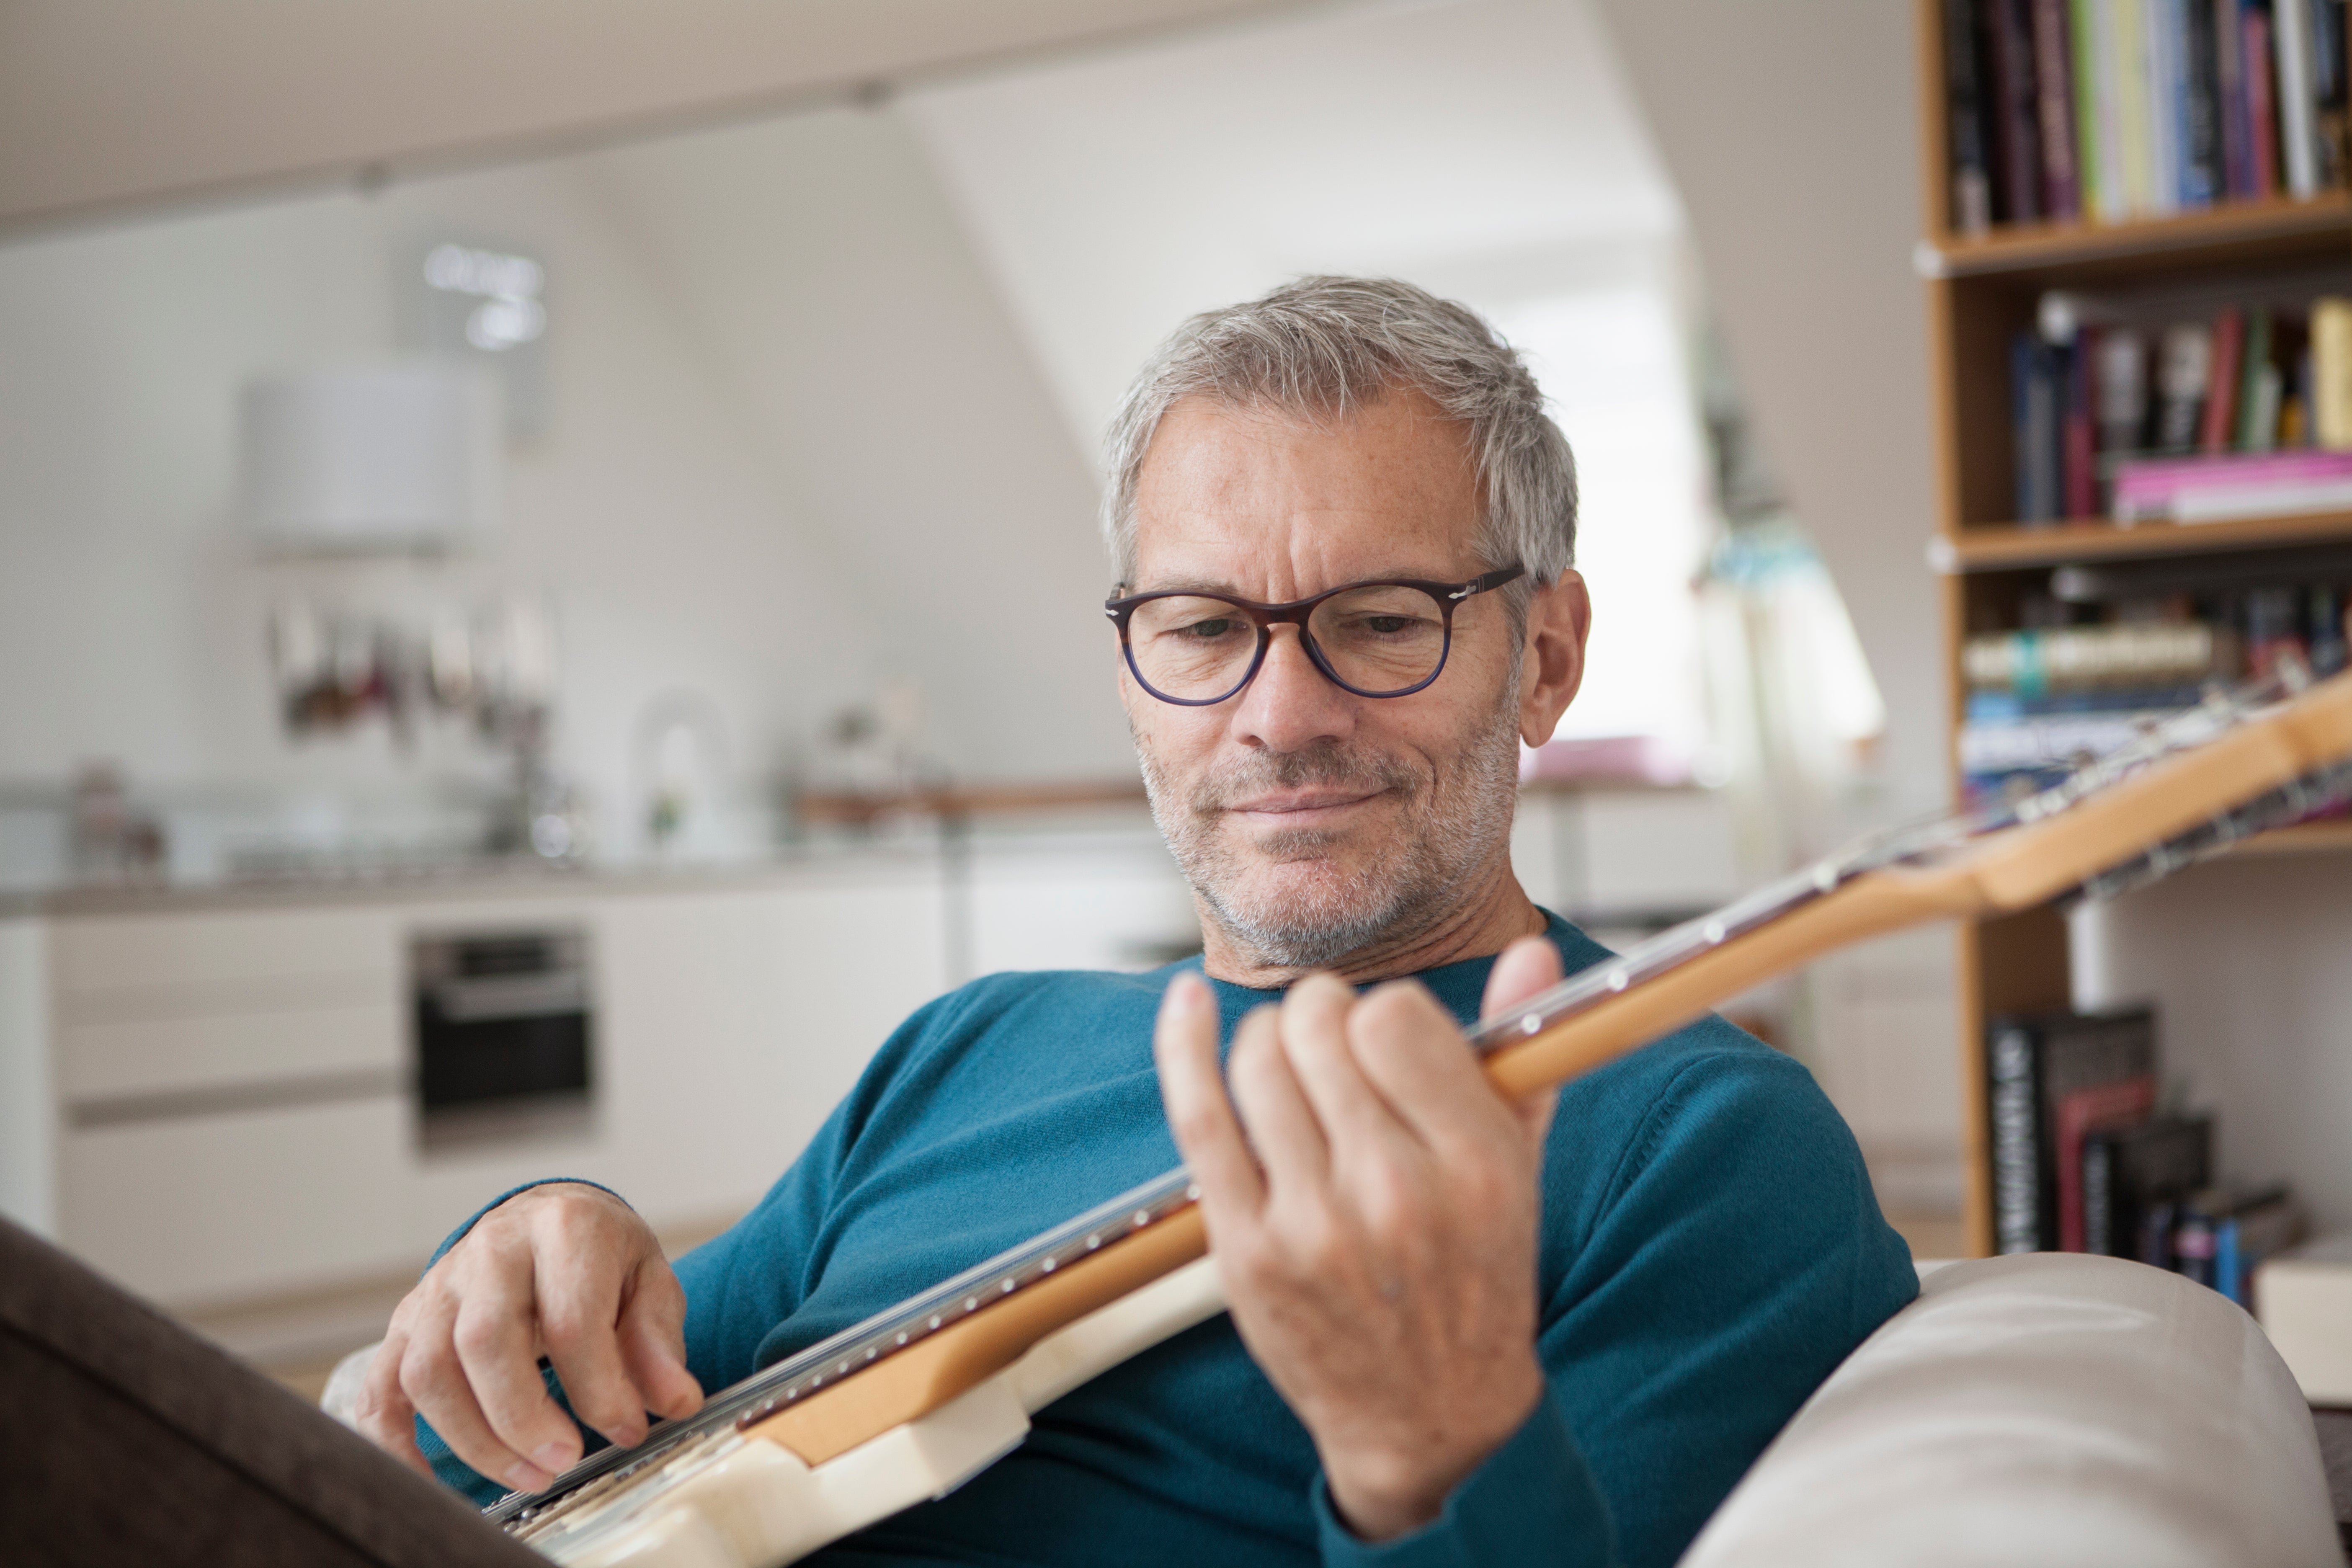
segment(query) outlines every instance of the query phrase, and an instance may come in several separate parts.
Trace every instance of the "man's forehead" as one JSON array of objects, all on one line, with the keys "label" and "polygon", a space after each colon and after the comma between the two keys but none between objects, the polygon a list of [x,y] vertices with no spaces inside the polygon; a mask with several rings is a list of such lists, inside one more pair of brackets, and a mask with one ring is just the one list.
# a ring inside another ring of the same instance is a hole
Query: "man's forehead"
[{"label": "man's forehead", "polygon": [[1139,564],[1144,576],[1178,573],[1203,582],[1222,573],[1271,571],[1286,581],[1301,574],[1446,574],[1469,563],[1483,510],[1465,430],[1419,394],[1394,394],[1340,416],[1301,416],[1195,397],[1178,403],[1162,420],[1139,476],[1136,499]]}]

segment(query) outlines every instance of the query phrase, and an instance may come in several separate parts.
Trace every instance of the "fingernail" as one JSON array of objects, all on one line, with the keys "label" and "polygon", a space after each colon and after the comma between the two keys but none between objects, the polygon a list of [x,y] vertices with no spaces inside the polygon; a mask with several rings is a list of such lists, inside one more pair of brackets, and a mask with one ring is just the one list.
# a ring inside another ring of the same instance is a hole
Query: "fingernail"
[{"label": "fingernail", "polygon": [[532,1459],[552,1475],[567,1468],[572,1461],[572,1451],[568,1446],[556,1441],[551,1441],[533,1451]]},{"label": "fingernail", "polygon": [[647,1429],[643,1424],[638,1424],[613,1429],[605,1434],[615,1446],[625,1448],[634,1447],[644,1440]]},{"label": "fingernail", "polygon": [[510,1489],[524,1492],[536,1492],[544,1489],[553,1479],[552,1472],[528,1462],[520,1460],[501,1478]]}]

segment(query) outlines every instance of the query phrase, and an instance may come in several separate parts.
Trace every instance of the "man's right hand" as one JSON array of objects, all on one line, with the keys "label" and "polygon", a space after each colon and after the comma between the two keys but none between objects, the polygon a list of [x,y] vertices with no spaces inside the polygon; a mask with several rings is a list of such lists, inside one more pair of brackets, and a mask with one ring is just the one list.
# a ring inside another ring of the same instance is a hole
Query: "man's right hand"
[{"label": "man's right hand", "polygon": [[700,1408],[703,1390],[683,1363],[684,1294],[651,1231],[635,1212],[605,1191],[581,1184],[556,1183],[531,1187],[494,1208],[439,1259],[397,1307],[356,1405],[359,1428],[381,1447],[431,1474],[415,1441],[414,1417],[421,1415],[467,1466],[517,1490],[538,1491],[583,1454],[578,1428],[546,1390],[538,1363],[549,1358],[579,1419],[624,1447],[646,1436],[648,1411],[676,1419]]}]

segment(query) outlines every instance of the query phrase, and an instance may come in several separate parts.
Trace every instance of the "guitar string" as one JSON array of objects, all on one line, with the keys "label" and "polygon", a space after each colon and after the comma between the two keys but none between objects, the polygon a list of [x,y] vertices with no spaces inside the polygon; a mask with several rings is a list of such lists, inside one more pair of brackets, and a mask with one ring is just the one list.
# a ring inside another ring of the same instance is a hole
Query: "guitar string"
[{"label": "guitar string", "polygon": [[[1872,871],[1935,858],[1989,832],[2053,816],[2167,755],[2202,743],[2309,685],[2309,672],[2289,658],[2271,673],[2233,691],[2221,691],[2152,727],[2141,741],[2075,770],[2045,789],[1879,831],[1709,913],[1669,929],[1567,979],[1473,1030],[1469,1042],[1484,1055],[1526,1038]],[[483,1511],[491,1521],[513,1527],[550,1522],[604,1484],[625,1480],[712,1432],[745,1426],[913,1344],[1088,1254],[1189,1206],[1198,1193],[1182,1165],[798,1352],[720,1392],[692,1416],[662,1423],[634,1449],[603,1449],[570,1468],[541,1493],[509,1493]],[[2352,763],[2287,786],[2085,883],[2083,894],[2100,898],[2154,879],[2246,837],[2352,795]]]}]

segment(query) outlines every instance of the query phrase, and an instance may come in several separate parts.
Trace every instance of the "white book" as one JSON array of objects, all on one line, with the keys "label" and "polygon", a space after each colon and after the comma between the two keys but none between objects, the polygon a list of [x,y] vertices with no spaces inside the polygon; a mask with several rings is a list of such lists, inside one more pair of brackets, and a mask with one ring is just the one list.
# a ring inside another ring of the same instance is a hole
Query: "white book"
[{"label": "white book", "polygon": [[2185,17],[2179,0],[2141,0],[2140,22],[2147,81],[2149,212],[2167,216],[2180,211],[2180,130],[2185,109],[2185,73],[2183,65]]},{"label": "white book", "polygon": [[2297,1381],[2307,1402],[2317,1406],[2352,1405],[2352,1233],[2338,1233],[2274,1257],[2260,1265],[2252,1283],[2255,1317]]},{"label": "white book", "polygon": [[2318,176],[2311,27],[2308,0],[2277,0],[2273,12],[2276,33],[2277,82],[2280,134],[2288,194],[2297,198],[2308,198],[2318,194]]},{"label": "white book", "polygon": [[2105,222],[2120,222],[2132,215],[2120,98],[2116,10],[2116,0],[2075,0],[2082,21],[2080,35],[2088,56],[2092,104],[2077,107],[2077,112],[2095,115],[2095,149],[2098,163],[2096,217]]}]

